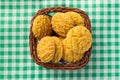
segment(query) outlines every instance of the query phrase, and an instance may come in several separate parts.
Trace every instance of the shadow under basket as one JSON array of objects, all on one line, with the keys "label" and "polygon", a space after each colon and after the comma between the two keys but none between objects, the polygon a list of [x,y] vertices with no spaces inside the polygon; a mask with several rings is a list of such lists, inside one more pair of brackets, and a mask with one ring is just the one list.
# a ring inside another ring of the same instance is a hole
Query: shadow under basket
[{"label": "shadow under basket", "polygon": [[92,33],[91,28],[91,26],[89,18],[85,12],[81,10],[76,8],[62,7],[54,7],[50,8],[45,8],[38,11],[34,16],[31,21],[31,26],[30,30],[29,41],[31,56],[35,63],[41,66],[44,66],[46,68],[55,69],[68,70],[72,70],[79,69],[83,67],[88,63],[91,53],[92,46],[88,51],[87,50],[84,54],[84,56],[80,61],[73,63],[68,63],[62,60],[58,63],[45,63],[41,62],[39,58],[37,56],[36,45],[37,47],[37,40],[33,34],[32,31],[33,21],[36,17],[37,16],[43,14],[49,15],[47,14],[57,12],[63,12],[63,13],[71,11],[79,13],[84,19],[84,24],[87,29]]}]

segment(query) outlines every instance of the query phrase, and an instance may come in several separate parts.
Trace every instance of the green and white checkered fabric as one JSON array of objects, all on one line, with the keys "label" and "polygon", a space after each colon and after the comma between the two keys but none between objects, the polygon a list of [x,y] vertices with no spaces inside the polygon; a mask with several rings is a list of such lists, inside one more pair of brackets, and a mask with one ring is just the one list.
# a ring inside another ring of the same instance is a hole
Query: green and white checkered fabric
[{"label": "green and white checkered fabric", "polygon": [[[120,0],[80,0],[82,1],[76,0],[39,0],[34,1],[28,0],[15,0],[0,0],[0,80],[120,80]],[[78,8],[84,10],[89,16],[91,21],[92,27],[93,44],[92,51],[92,55],[90,61],[87,65],[87,66],[81,69],[77,70],[57,70],[47,69],[42,67],[35,64],[31,58],[30,54],[29,45],[29,37],[30,21],[32,17],[36,12],[37,10],[48,7],[55,7],[58,6],[64,6]]]}]

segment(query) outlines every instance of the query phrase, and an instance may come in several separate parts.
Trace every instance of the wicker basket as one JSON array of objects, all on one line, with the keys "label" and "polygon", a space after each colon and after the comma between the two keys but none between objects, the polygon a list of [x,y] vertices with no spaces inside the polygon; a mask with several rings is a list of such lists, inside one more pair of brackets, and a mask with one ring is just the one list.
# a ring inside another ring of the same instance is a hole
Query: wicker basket
[{"label": "wicker basket", "polygon": [[85,13],[85,12],[81,10],[76,8],[62,7],[55,7],[51,8],[45,8],[38,11],[34,16],[31,21],[31,25],[29,38],[29,42],[31,54],[31,56],[35,63],[39,65],[43,66],[47,68],[56,69],[61,69],[70,70],[79,69],[83,67],[88,63],[91,53],[92,46],[88,51],[86,51],[83,58],[79,62],[73,63],[67,63],[62,60],[61,59],[60,63],[45,63],[41,62],[39,58],[38,59],[36,52],[37,54],[36,50],[37,40],[33,34],[32,31],[33,21],[35,18],[37,16],[41,14],[46,14],[46,15],[51,12],[61,12],[65,13],[63,12],[73,11],[78,13],[83,17],[85,22],[84,23],[86,28],[89,29],[90,32],[92,32],[91,30],[91,26],[89,18]]}]

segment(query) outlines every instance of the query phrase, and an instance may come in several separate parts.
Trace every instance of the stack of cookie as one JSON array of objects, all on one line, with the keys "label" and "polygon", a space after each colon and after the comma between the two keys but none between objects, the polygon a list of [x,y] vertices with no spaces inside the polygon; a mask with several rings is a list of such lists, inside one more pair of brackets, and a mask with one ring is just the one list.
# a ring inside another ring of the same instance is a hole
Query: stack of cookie
[{"label": "stack of cookie", "polygon": [[[34,35],[38,40],[37,49],[37,53],[36,53],[38,57],[41,61],[41,62],[48,63],[50,62],[55,63],[60,62],[60,60],[65,60],[63,61],[73,63],[81,60],[86,51],[91,47],[92,41],[92,36],[90,32],[84,25],[84,18],[79,14],[75,12],[68,12],[64,13],[60,12],[57,12],[51,17],[47,15],[39,15],[34,19],[33,24],[32,31]],[[55,33],[56,33],[56,35],[52,34]]]}]

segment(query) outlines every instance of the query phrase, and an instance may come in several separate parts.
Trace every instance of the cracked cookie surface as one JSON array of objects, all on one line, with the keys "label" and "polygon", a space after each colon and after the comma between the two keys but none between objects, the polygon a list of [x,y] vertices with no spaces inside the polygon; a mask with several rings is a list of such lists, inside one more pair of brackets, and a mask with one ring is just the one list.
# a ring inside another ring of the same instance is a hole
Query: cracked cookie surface
[{"label": "cracked cookie surface", "polygon": [[70,16],[67,15],[67,14],[59,12],[55,13],[57,14],[54,14],[51,21],[53,30],[60,36],[62,37],[66,37],[67,32],[73,27],[74,27],[74,23]]},{"label": "cracked cookie surface", "polygon": [[57,37],[52,37],[55,43],[55,54],[53,59],[52,60],[53,63],[59,62],[61,59],[63,55],[63,48],[62,41]]},{"label": "cracked cookie surface", "polygon": [[45,15],[39,15],[34,19],[33,24],[32,31],[35,37],[40,40],[42,37],[51,35],[52,29],[51,24],[51,20],[49,16]]},{"label": "cracked cookie surface", "polygon": [[46,62],[44,63],[49,62],[53,59],[55,52],[55,44],[53,39],[51,39],[53,38],[48,36],[43,38],[42,38],[39,42],[37,46],[37,53],[38,57],[41,61],[42,62]]},{"label": "cracked cookie surface", "polygon": [[84,25],[84,20],[81,15],[75,12],[68,12],[64,13],[71,17],[74,23],[74,26],[83,25]]},{"label": "cracked cookie surface", "polygon": [[66,39],[64,40],[63,41],[64,50],[63,59],[68,62],[75,62],[80,60],[80,58],[81,60],[84,54],[91,46],[92,42],[92,38],[91,34],[88,29],[83,26],[77,26],[73,28],[68,32]]}]

